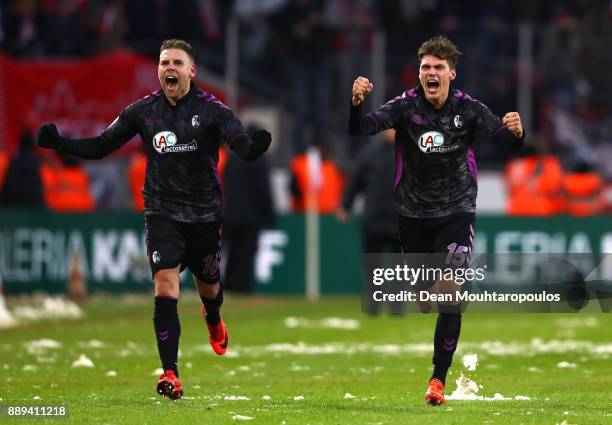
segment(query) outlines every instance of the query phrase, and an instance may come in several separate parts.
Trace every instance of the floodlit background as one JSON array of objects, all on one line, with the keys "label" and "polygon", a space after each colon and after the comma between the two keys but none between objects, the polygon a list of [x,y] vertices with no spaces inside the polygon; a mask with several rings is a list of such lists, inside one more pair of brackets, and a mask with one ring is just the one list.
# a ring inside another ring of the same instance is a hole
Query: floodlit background
[{"label": "floodlit background", "polygon": [[[445,34],[463,50],[454,85],[486,104],[498,115],[519,110],[527,135],[527,147],[519,153],[479,136],[476,145],[479,185],[476,252],[570,252],[590,255],[596,267],[612,249],[612,84],[608,74],[612,64],[612,4],[608,1],[562,1],[326,0],[217,1],[213,0],[6,0],[0,4],[0,274],[3,291],[0,296],[0,402],[40,399],[71,404],[76,422],[87,419],[87,400],[98,408],[100,422],[128,424],[130,403],[153,422],[155,402],[150,374],[158,365],[151,326],[152,286],[144,247],[141,189],[145,165],[139,136],[102,161],[77,161],[34,147],[33,135],[41,124],[53,121],[66,137],[90,137],[102,132],[125,106],[159,88],[156,73],[159,45],[164,38],[184,38],[196,48],[199,85],[229,105],[246,125],[262,126],[273,133],[273,144],[263,160],[247,168],[232,153],[219,152],[225,195],[223,282],[227,292],[224,316],[229,325],[236,357],[219,359],[209,356],[189,275],[182,276],[184,325],[181,357],[189,412],[183,411],[186,423],[200,416],[200,408],[217,421],[250,420],[263,423],[399,423],[421,399],[428,373],[434,317],[361,314],[359,295],[362,276],[361,252],[394,248],[395,222],[389,208],[371,208],[390,203],[394,171],[392,135],[355,139],[345,131],[353,78],[366,75],[376,87],[364,106],[369,111],[418,84],[418,46],[433,35]],[[481,396],[513,398],[505,404],[457,404],[448,413],[474,422],[510,423],[513,414],[526,423],[605,423],[611,413],[609,314],[579,314],[572,317],[552,315],[468,315],[448,389],[462,373],[481,384]],[[479,354],[482,366],[474,373],[460,362],[463,354]],[[422,424],[436,419],[424,408],[414,415]],[[72,367],[83,353],[94,367]],[[308,195],[317,201],[306,209]]]}]

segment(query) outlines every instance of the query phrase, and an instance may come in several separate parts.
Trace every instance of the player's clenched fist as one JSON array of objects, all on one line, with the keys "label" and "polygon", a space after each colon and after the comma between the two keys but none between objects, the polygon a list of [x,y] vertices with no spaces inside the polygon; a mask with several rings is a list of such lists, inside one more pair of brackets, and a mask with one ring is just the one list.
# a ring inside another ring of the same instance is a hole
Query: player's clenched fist
[{"label": "player's clenched fist", "polygon": [[352,90],[352,105],[357,106],[363,102],[366,96],[370,94],[373,89],[373,85],[367,78],[359,76],[354,82]]},{"label": "player's clenched fist", "polygon": [[37,142],[39,146],[45,148],[54,149],[58,147],[60,137],[57,129],[54,124],[46,124],[41,126],[38,132],[37,138]]},{"label": "player's clenched fist", "polygon": [[513,133],[516,137],[520,138],[523,134],[523,130],[520,116],[518,112],[507,112],[502,119],[503,124],[507,127],[509,131]]},{"label": "player's clenched fist", "polygon": [[252,145],[250,154],[248,159],[255,159],[262,155],[267,151],[271,143],[271,134],[267,131],[263,129],[255,129],[249,132],[249,136],[252,141]]}]

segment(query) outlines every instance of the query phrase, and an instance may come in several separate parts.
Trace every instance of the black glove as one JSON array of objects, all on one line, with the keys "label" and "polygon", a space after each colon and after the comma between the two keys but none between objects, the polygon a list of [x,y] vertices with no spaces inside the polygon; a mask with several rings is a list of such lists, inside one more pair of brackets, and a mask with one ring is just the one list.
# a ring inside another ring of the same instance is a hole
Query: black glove
[{"label": "black glove", "polygon": [[37,139],[37,145],[43,148],[55,149],[59,147],[60,137],[58,131],[55,124],[45,124],[38,129]]},{"label": "black glove", "polygon": [[251,132],[250,137],[252,141],[251,151],[249,157],[253,159],[257,158],[267,151],[271,143],[271,134],[267,131],[262,129],[258,129]]}]

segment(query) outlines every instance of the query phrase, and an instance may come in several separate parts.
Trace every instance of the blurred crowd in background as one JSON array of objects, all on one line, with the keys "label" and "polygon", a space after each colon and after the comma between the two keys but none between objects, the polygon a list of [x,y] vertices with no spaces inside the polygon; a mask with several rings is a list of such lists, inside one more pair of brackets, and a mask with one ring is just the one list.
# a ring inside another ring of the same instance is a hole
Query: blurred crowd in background
[{"label": "blurred crowd in background", "polygon": [[[612,67],[612,2],[608,0],[451,1],[447,0],[179,0],[10,0],[0,3],[0,51],[11,58],[45,60],[83,59],[124,48],[157,60],[161,39],[184,38],[195,46],[200,77],[223,90],[222,82],[228,72],[228,36],[232,27],[236,30],[238,51],[238,103],[232,106],[240,117],[242,108],[273,107],[281,111],[274,149],[268,156],[271,168],[286,171],[286,192],[291,198],[289,210],[303,211],[303,196],[312,187],[303,158],[308,147],[318,150],[322,179],[316,183],[320,211],[344,217],[350,196],[360,169],[360,152],[381,151],[380,161],[386,161],[387,150],[371,148],[384,142],[382,137],[368,141],[351,139],[345,130],[352,80],[358,75],[371,75],[376,57],[383,58],[384,83],[374,87],[384,101],[418,84],[417,48],[427,38],[442,33],[452,39],[464,53],[459,63],[456,85],[491,107],[499,115],[518,109],[519,80],[527,65],[519,59],[521,34],[531,30],[528,87],[531,105],[523,119],[528,125],[528,148],[518,155],[484,140],[477,147],[479,169],[502,171],[508,194],[506,212],[517,215],[592,214],[610,211],[609,184],[612,179],[612,83],[607,74]],[[139,193],[146,164],[138,148],[97,164],[80,162],[71,158],[42,156],[33,143],[31,130],[12,143],[0,139],[0,181],[3,185],[1,206],[43,207],[56,211],[83,211],[143,208]],[[15,99],[3,97],[0,101],[7,109]],[[376,50],[382,35],[384,42],[382,56]],[[11,85],[11,76],[2,75],[3,84]],[[273,198],[279,185],[272,185]],[[370,101],[367,109],[378,107]]]}]

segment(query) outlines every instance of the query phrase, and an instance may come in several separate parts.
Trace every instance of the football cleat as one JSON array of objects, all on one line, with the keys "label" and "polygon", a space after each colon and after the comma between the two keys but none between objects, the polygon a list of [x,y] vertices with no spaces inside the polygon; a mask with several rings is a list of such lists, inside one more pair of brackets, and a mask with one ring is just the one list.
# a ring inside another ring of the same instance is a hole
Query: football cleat
[{"label": "football cleat", "polygon": [[[226,353],[229,340],[229,335],[226,327],[222,319],[217,325],[212,325],[206,322],[208,328],[209,334],[209,338],[210,344],[216,354],[221,355]],[[204,305],[202,305],[202,313],[206,321],[206,313]]]},{"label": "football cleat", "polygon": [[177,400],[183,397],[183,388],[178,378],[172,370],[168,370],[161,375],[157,385],[157,391],[161,396],[165,396],[172,400]]},{"label": "football cleat", "polygon": [[427,391],[425,395],[425,399],[429,405],[434,406],[438,406],[445,403],[444,391],[445,385],[439,380],[434,378],[430,380],[428,386]]}]

